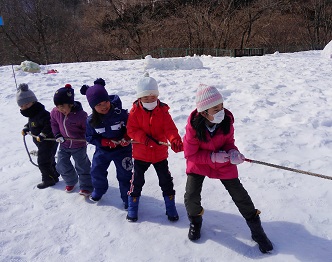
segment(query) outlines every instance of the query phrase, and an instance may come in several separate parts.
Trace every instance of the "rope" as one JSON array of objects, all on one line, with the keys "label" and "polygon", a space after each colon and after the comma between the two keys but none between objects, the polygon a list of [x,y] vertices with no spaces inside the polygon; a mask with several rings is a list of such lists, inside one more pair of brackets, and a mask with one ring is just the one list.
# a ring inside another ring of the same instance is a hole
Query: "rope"
[{"label": "rope", "polygon": [[25,136],[23,136],[23,140],[26,151],[29,157],[30,162],[35,166],[38,167],[38,165],[34,163],[31,157],[26,143]]},{"label": "rope", "polygon": [[[64,140],[70,140],[75,141],[86,142],[86,140],[84,139],[78,139],[66,137],[64,137]],[[46,138],[43,140],[50,141],[56,141],[56,138]],[[29,133],[33,138],[37,138],[39,136],[34,135],[30,133]]]},{"label": "rope", "polygon": [[304,174],[318,177],[326,179],[332,180],[332,177],[319,174],[301,170],[287,167],[273,164],[265,162],[255,160],[247,159],[246,157],[245,161],[252,163],[268,166],[280,169],[282,169],[290,171]]},{"label": "rope", "polygon": [[12,66],[13,76],[15,81],[16,89],[18,88],[17,84],[16,77],[13,65]]},{"label": "rope", "polygon": [[[66,140],[71,140],[73,141],[88,142],[84,139],[78,139],[66,137],[63,138]],[[158,141],[158,142],[160,145],[171,146],[171,145],[165,142]],[[56,138],[46,138],[43,140],[50,141],[56,141]],[[113,143],[117,145],[120,144],[120,141],[111,140]],[[27,133],[33,137],[34,138],[36,138],[39,137],[30,133]],[[130,140],[130,143],[141,143],[133,140]]]},{"label": "rope", "polygon": [[170,147],[171,145],[165,142],[163,142],[159,141],[160,146],[161,145],[164,145]]}]

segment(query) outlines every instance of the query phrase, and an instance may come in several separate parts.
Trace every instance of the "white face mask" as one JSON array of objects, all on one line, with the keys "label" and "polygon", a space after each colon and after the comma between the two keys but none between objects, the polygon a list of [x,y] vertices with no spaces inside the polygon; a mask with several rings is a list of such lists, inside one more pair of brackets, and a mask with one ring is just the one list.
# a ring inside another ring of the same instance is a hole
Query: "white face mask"
[{"label": "white face mask", "polygon": [[210,116],[213,116],[214,119],[212,120],[208,120],[212,123],[218,124],[222,122],[224,118],[225,114],[224,109],[223,109],[217,113],[213,115]]},{"label": "white face mask", "polygon": [[148,103],[144,103],[142,102],[143,107],[148,110],[153,110],[157,105],[157,100],[154,102]]}]

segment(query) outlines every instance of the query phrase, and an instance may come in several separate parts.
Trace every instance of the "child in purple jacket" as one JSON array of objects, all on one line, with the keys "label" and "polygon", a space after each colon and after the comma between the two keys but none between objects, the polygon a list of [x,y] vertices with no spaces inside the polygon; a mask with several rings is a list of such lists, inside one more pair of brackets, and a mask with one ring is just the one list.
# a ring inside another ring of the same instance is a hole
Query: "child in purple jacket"
[{"label": "child in purple jacket", "polygon": [[[70,84],[66,84],[65,86],[57,90],[54,95],[54,103],[56,107],[51,111],[51,125],[53,134],[55,135],[56,141],[60,143],[60,147],[58,153],[58,160],[56,166],[57,170],[61,175],[66,184],[65,191],[69,193],[73,191],[78,181],[80,189],[79,194],[86,196],[90,195],[93,189],[90,172],[91,163],[87,155],[87,144],[85,140],[86,125],[87,113],[84,111],[80,102],[74,100],[74,91]],[[73,166],[70,157],[73,157],[75,163],[75,167]]]}]

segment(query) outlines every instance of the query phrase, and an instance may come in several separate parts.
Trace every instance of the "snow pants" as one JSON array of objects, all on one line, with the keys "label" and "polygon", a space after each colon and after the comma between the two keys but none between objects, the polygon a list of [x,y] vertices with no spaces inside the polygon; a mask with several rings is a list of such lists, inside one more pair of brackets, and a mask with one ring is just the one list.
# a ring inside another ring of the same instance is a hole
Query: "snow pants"
[{"label": "snow pants", "polygon": [[58,144],[58,143],[54,141],[53,141],[34,142],[38,148],[37,159],[38,166],[42,176],[42,181],[53,181],[53,179],[59,177],[59,175],[56,169],[55,155],[57,150]]},{"label": "snow pants", "polygon": [[[58,157],[56,167],[57,170],[61,175],[67,186],[72,186],[79,182],[79,186],[81,190],[87,190],[91,192],[93,190],[90,172],[91,163],[87,155],[87,147],[75,148],[63,148],[60,146],[58,153]],[[71,156],[73,159],[75,164],[75,168],[71,161]]]},{"label": "snow pants", "polygon": [[114,150],[109,150],[97,147],[93,157],[91,169],[91,174],[92,184],[94,188],[94,196],[97,198],[101,198],[103,194],[105,194],[109,186],[107,177],[108,173],[107,169],[112,161],[114,162],[116,169],[116,177],[119,183],[120,195],[124,203],[128,203],[128,197],[127,193],[130,188],[130,182],[132,175],[132,170],[133,166],[132,161],[132,146],[127,146],[125,147],[118,147]]},{"label": "snow pants", "polygon": [[[242,216],[247,220],[253,218],[256,214],[257,211],[250,197],[238,178],[233,179],[227,179],[229,180],[220,179],[221,182],[227,190]],[[203,208],[201,205],[201,195],[202,187],[205,176],[200,175],[196,174],[188,174],[187,177],[186,187],[186,191],[184,195],[184,200],[186,209],[189,216],[197,216],[202,212]]]},{"label": "snow pants", "polygon": [[134,170],[133,177],[131,181],[131,186],[130,190],[128,194],[133,197],[137,197],[141,196],[141,192],[143,187],[145,183],[145,173],[151,164],[153,165],[156,171],[159,181],[159,185],[162,191],[163,196],[168,196],[175,195],[173,180],[168,168],[168,163],[167,159],[161,161],[156,163],[152,163],[139,160],[134,160]]}]

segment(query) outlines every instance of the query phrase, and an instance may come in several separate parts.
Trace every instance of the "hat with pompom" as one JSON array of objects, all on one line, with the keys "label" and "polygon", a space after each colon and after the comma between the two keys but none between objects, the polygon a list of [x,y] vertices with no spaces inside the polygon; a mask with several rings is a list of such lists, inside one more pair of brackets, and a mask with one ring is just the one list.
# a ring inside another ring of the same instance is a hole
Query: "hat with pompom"
[{"label": "hat with pompom", "polygon": [[202,84],[200,84],[196,94],[196,104],[197,110],[198,112],[202,112],[219,104],[223,103],[223,98],[219,91],[218,91],[216,87]]},{"label": "hat with pompom", "polygon": [[54,103],[56,106],[66,104],[74,104],[74,90],[70,84],[66,84],[65,86],[57,90],[54,95]]},{"label": "hat with pompom", "polygon": [[136,90],[137,92],[136,96],[139,98],[146,96],[151,96],[153,95],[158,96],[159,94],[157,81],[154,78],[150,77],[148,73],[145,73],[143,78],[138,82]]},{"label": "hat with pompom", "polygon": [[98,84],[104,86],[106,85],[105,80],[101,78],[97,78],[94,82],[94,84]]},{"label": "hat with pompom", "polygon": [[29,88],[27,84],[23,83],[21,84],[20,84],[17,90],[16,97],[17,103],[19,107],[23,107],[22,106],[31,102],[37,102],[37,99],[35,95]]},{"label": "hat with pompom", "polygon": [[[92,109],[98,104],[104,101],[110,101],[110,99],[108,93],[105,88],[105,81],[102,79],[100,78],[96,80],[94,85],[90,87],[87,85],[83,85],[80,90],[81,94],[86,96],[89,104]],[[104,81],[104,86],[100,81],[98,84],[98,80],[100,80],[100,79]]]}]

